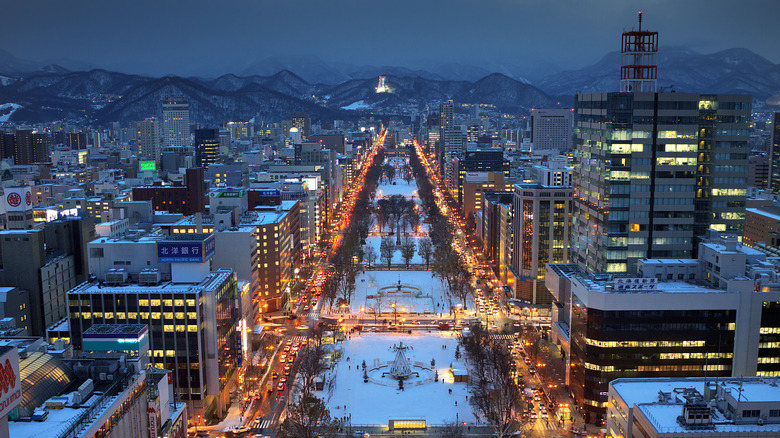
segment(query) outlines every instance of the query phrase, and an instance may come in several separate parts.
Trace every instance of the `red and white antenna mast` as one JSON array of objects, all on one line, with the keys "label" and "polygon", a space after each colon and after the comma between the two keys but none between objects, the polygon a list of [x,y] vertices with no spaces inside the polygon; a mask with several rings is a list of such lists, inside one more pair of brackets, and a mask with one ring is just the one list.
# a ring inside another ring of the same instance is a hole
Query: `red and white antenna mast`
[{"label": "red and white antenna mast", "polygon": [[638,12],[639,31],[634,30],[622,33],[621,54],[621,92],[655,92],[657,83],[657,67],[656,58],[658,50],[658,32],[642,31],[642,12]]}]

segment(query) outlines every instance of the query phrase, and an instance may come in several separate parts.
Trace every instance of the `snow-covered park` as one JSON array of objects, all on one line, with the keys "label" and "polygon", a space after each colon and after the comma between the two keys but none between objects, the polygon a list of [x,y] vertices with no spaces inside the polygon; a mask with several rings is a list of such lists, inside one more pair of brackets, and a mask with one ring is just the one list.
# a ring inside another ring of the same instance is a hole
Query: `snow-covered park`
[{"label": "snow-covered park", "polygon": [[[377,306],[374,298],[380,291],[383,296],[381,300],[381,310],[385,314],[385,318],[393,313],[391,303],[395,302],[398,309],[405,309],[406,313],[430,314],[443,313],[448,315],[450,311],[450,301],[439,278],[433,276],[430,271],[409,271],[392,270],[388,271],[367,271],[360,273],[356,279],[356,291],[350,309],[352,313],[359,313],[363,308],[363,313],[373,313]],[[466,308],[470,309],[474,308],[473,300],[469,297]],[[453,297],[452,306],[462,304],[458,299]],[[402,286],[401,291],[396,291],[399,280]]]},{"label": "snow-covered park", "polygon": [[[352,425],[387,425],[390,419],[425,419],[429,425],[438,425],[452,422],[457,420],[474,423],[475,419],[467,399],[468,393],[467,383],[454,383],[449,364],[456,370],[465,371],[463,357],[457,362],[455,355],[458,338],[451,332],[421,335],[369,334],[355,335],[344,342],[340,360],[328,374],[325,395],[331,415],[335,417],[351,417]],[[415,385],[410,383],[400,390],[395,382],[381,384],[370,381],[365,383],[360,365],[364,360],[370,368],[377,358],[379,362],[393,361],[395,353],[390,349],[401,342],[412,347],[406,354],[410,363],[418,362],[429,366],[433,358],[439,380]]]}]

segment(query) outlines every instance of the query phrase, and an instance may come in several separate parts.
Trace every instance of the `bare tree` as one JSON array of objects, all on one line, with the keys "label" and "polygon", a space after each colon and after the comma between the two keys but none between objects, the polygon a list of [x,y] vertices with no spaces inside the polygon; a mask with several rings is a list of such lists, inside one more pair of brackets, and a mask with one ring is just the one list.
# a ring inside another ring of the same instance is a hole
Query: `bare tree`
[{"label": "bare tree", "polygon": [[287,405],[286,409],[287,415],[284,421],[278,425],[276,437],[281,438],[332,438],[336,437],[337,427],[336,423],[331,416],[325,402],[320,398],[310,395],[302,395]]},{"label": "bare tree", "polygon": [[367,245],[364,251],[365,256],[368,263],[368,267],[370,268],[372,263],[376,260],[378,255],[376,249],[371,245]]},{"label": "bare tree", "polygon": [[416,247],[414,239],[408,236],[405,236],[400,247],[401,255],[405,263],[407,269],[409,268],[410,262],[414,256]]},{"label": "bare tree", "polygon": [[396,245],[392,238],[388,237],[382,237],[380,245],[380,258],[387,263],[388,268],[390,267],[392,260],[394,254],[396,250]]},{"label": "bare tree", "polygon": [[[313,342],[310,344],[304,344],[298,353],[298,379],[296,379],[297,386],[302,397],[311,396],[315,389],[316,379],[327,369],[326,365],[322,362],[323,352],[322,344],[317,342]],[[322,331],[322,329],[314,327],[311,331]]]},{"label": "bare tree", "polygon": [[377,322],[378,316],[383,312],[383,308],[384,298],[385,298],[381,293],[377,292],[377,294],[373,296],[374,303],[367,308],[366,311],[373,314],[375,318],[375,325]]},{"label": "bare tree", "polygon": [[470,403],[475,412],[486,419],[493,429],[496,437],[503,438],[511,436],[519,429],[520,425],[516,419],[521,405],[520,393],[515,381],[511,375],[512,357],[505,344],[491,338],[487,332],[480,324],[472,328],[471,335],[462,340],[472,371]]},{"label": "bare tree", "polygon": [[419,240],[418,245],[418,252],[421,257],[425,260],[426,265],[426,269],[429,269],[430,260],[433,253],[433,245],[430,238],[426,237]]}]

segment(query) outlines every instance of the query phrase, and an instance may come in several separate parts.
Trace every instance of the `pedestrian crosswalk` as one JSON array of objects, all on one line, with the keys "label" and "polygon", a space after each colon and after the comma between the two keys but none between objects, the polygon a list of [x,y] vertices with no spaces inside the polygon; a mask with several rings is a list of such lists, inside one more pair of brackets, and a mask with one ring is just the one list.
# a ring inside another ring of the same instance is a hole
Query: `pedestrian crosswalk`
[{"label": "pedestrian crosswalk", "polygon": [[261,421],[257,427],[257,428],[262,429],[267,429],[271,427],[271,420],[266,419],[266,420]]},{"label": "pedestrian crosswalk", "polygon": [[318,319],[320,315],[319,312],[308,312],[306,316],[307,319]]},{"label": "pedestrian crosswalk", "polygon": [[297,335],[299,336],[295,336],[291,339],[295,342],[302,342],[306,340],[306,337],[301,335]]},{"label": "pedestrian crosswalk", "polygon": [[515,339],[514,335],[510,334],[491,334],[490,337],[495,340],[511,341]]}]

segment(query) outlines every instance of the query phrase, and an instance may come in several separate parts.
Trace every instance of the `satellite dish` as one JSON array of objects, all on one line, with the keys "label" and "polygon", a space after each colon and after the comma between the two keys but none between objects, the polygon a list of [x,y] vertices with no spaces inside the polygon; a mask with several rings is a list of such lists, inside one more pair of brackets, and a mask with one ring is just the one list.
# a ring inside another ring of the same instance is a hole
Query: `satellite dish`
[{"label": "satellite dish", "polygon": [[779,106],[780,106],[780,94],[779,94],[772,96],[767,99],[766,102],[768,105]]}]

